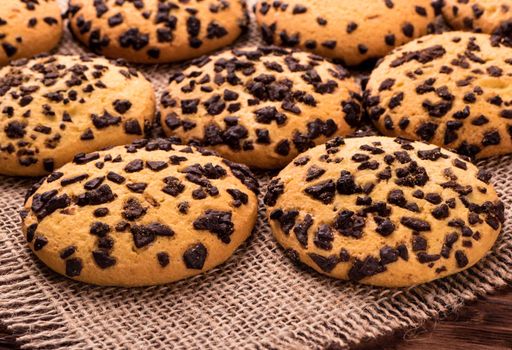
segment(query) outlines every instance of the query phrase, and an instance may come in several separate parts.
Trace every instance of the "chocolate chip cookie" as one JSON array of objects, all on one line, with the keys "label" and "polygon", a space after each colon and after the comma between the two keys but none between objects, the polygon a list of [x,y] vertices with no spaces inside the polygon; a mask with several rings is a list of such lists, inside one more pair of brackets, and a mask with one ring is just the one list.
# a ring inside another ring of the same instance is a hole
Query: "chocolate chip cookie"
[{"label": "chocolate chip cookie", "polygon": [[69,12],[70,26],[74,35],[94,52],[115,58],[123,58],[131,62],[146,63],[158,63],[178,61],[200,56],[230,44],[246,30],[247,16],[244,0],[203,0],[181,1],[159,0],[101,0],[97,1],[83,0],[70,0]]},{"label": "chocolate chip cookie", "polygon": [[512,49],[498,37],[464,32],[449,32],[441,35],[426,36],[397,49],[383,60],[371,74],[365,94],[365,104],[371,118],[380,131],[389,136],[399,136],[410,139],[423,140],[447,148],[455,149],[460,154],[480,158],[512,152]]},{"label": "chocolate chip cookie", "polygon": [[132,286],[152,285],[172,282],[207,271],[228,259],[234,251],[250,234],[256,219],[258,183],[247,168],[189,146],[177,146],[167,139],[137,141],[127,146],[119,146],[106,151],[77,155],[73,161],[53,173],[32,189],[22,212],[24,230],[28,243],[37,256],[53,270],[76,280],[99,285]]},{"label": "chocolate chip cookie", "polygon": [[48,52],[57,45],[62,35],[62,22],[59,8],[55,0],[2,0],[0,3],[0,66],[5,65],[10,61],[20,58],[27,58],[43,52]]},{"label": "chocolate chip cookie", "polygon": [[322,273],[336,278],[387,287],[404,287],[426,282],[452,274],[470,267],[488,253],[502,228],[504,209],[490,181],[490,174],[477,168],[465,158],[432,145],[384,137],[375,137],[344,139],[339,137],[302,154],[271,181],[264,199],[270,224],[278,241],[296,262],[302,262]]},{"label": "chocolate chip cookie", "polygon": [[189,68],[172,76],[167,92],[163,94],[161,101],[162,108],[161,123],[167,134],[181,137],[183,142],[212,148],[228,159],[258,168],[275,168],[284,166],[298,154],[337,135],[348,135],[360,124],[361,112],[361,88],[345,69],[313,54],[274,47],[250,47],[242,49],[236,49],[196,60]]},{"label": "chocolate chip cookie", "polygon": [[472,0],[443,0],[444,3],[443,14],[448,23],[456,29],[499,35],[507,37],[512,41],[512,3],[508,0],[488,0],[484,1]]},{"label": "chocolate chip cookie", "polygon": [[256,17],[261,29],[264,40],[269,44],[277,44],[288,47],[300,47],[324,56],[341,59],[348,65],[356,65],[368,60],[384,56],[394,48],[434,30],[433,21],[435,17],[435,12],[430,0],[366,0],[361,2],[352,0],[288,0],[276,1],[260,0],[255,8]]},{"label": "chocolate chip cookie", "polygon": [[73,159],[76,153],[86,153],[109,146],[128,143],[143,136],[145,125],[149,125],[154,118],[155,106],[155,99],[152,85],[142,74],[120,62],[110,62],[105,59],[86,56],[67,56],[58,55],[41,57],[31,60],[18,60],[0,70],[0,174],[30,176],[35,176],[47,174]]}]

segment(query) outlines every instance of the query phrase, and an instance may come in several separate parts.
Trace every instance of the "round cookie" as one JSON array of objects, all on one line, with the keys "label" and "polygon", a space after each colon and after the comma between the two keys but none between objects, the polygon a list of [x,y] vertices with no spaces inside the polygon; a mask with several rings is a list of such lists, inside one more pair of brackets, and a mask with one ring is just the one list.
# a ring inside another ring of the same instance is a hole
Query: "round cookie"
[{"label": "round cookie", "polygon": [[30,176],[35,176],[47,174],[73,159],[74,154],[91,152],[108,146],[125,144],[142,137],[145,127],[153,121],[155,110],[155,99],[152,85],[142,74],[120,62],[110,62],[105,59],[86,56],[58,56],[41,57],[31,60],[18,60],[0,70],[0,174]]},{"label": "round cookie", "polygon": [[365,104],[371,118],[383,134],[390,136],[399,136],[410,139],[421,140],[455,150],[460,154],[480,158],[507,153],[512,151],[512,64],[512,50],[487,34],[477,34],[461,32],[450,32],[439,35],[426,36],[397,49],[383,60],[371,74],[365,93]]},{"label": "round cookie", "polygon": [[353,138],[344,140],[339,137],[300,155],[270,182],[264,199],[270,224],[277,239],[294,261],[305,263],[321,273],[340,279],[387,287],[403,287],[423,283],[467,269],[488,253],[502,228],[504,208],[489,180],[489,174],[451,152],[422,143],[384,137]]},{"label": "round cookie", "polygon": [[127,146],[119,146],[106,151],[83,155],[51,174],[32,190],[22,212],[24,232],[31,248],[42,261],[57,272],[77,280],[98,285],[137,286],[161,284],[175,281],[207,271],[228,259],[239,245],[249,236],[257,217],[257,182],[247,168],[191,147],[173,145],[171,140],[160,139],[151,141],[141,140]]},{"label": "round cookie", "polygon": [[5,65],[10,61],[20,58],[27,58],[37,54],[49,51],[57,45],[62,35],[63,30],[60,9],[56,1],[52,0],[24,1],[22,0],[2,0],[0,3],[0,66]]},{"label": "round cookie", "polygon": [[161,101],[162,106],[161,123],[166,134],[182,137],[183,142],[210,147],[230,160],[259,168],[275,168],[285,166],[298,154],[317,144],[323,143],[333,136],[350,134],[359,125],[361,116],[361,88],[343,67],[333,64],[318,56],[307,53],[272,47],[236,49],[196,60],[188,69],[172,76],[167,92],[163,94]]},{"label": "round cookie", "polygon": [[248,21],[245,2],[241,0],[201,0],[181,1],[159,0],[102,0],[98,1],[82,0],[69,0],[70,29],[78,39],[96,53],[115,58],[123,58],[131,62],[146,63],[161,63],[178,61],[200,56],[230,44],[234,41],[246,30]]},{"label": "round cookie", "polygon": [[454,28],[458,30],[466,30],[491,34],[507,35],[510,37],[512,34],[512,3],[508,0],[488,0],[484,1],[472,0],[444,0],[443,15],[449,24]]},{"label": "round cookie", "polygon": [[357,65],[370,59],[383,57],[394,48],[434,30],[433,23],[435,16],[435,12],[430,0],[366,0],[362,2],[351,0],[296,0],[274,1],[260,0],[255,8],[256,18],[260,26],[264,40],[269,44],[277,44],[289,47],[300,47],[314,52],[323,56],[341,59],[348,65]]}]

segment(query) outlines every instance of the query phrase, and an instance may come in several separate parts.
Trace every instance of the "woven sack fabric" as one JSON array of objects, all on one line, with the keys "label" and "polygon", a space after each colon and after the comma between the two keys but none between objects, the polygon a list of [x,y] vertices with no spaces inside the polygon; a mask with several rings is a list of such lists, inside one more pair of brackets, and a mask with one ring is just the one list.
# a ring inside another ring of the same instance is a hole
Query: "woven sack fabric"
[{"label": "woven sack fabric", "polygon": [[[456,308],[466,301],[493,291],[511,281],[512,245],[511,217],[512,199],[512,155],[485,161],[480,164],[494,173],[494,183],[507,208],[505,228],[492,252],[477,265],[467,271],[439,281],[408,289],[384,289],[331,279],[311,271],[298,269],[291,264],[277,245],[264,218],[264,208],[260,205],[260,217],[252,236],[228,262],[206,274],[173,284],[152,287],[131,289],[98,287],[79,283],[58,275],[40,263],[28,248],[20,228],[19,212],[25,192],[35,180],[0,176],[0,321],[16,334],[23,348],[110,349],[310,349],[322,348],[333,343],[345,347],[389,333],[399,328],[416,326],[444,311]],[[161,93],[174,66],[139,66]],[[66,33],[58,53],[80,53],[86,51]],[[236,44],[258,43],[258,33],[253,23],[249,34]],[[270,175],[262,172],[259,176],[262,187],[268,180]],[[255,2],[249,0],[249,8]]]}]

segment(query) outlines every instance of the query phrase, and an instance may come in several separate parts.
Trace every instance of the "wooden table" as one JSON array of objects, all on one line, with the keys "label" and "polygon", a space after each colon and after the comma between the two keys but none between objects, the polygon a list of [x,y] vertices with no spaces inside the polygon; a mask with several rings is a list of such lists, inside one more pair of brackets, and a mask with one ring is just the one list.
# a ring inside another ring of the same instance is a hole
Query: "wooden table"
[{"label": "wooden table", "polygon": [[[512,350],[512,287],[508,287],[494,294],[471,303],[461,309],[456,313],[452,313],[442,316],[443,320],[437,322],[431,321],[419,329],[399,331],[392,335],[361,344],[354,349],[356,350],[445,350],[460,349],[467,350]],[[0,350],[7,350],[18,349],[13,337],[7,333],[5,327],[0,326]],[[337,345],[328,346],[326,350],[338,350]]]}]

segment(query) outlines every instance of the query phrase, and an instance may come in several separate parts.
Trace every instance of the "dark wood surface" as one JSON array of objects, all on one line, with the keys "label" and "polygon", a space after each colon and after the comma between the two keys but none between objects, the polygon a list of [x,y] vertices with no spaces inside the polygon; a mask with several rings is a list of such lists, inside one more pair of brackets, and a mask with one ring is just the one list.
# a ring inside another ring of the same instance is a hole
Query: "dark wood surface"
[{"label": "dark wood surface", "polygon": [[469,350],[512,350],[512,287],[507,287],[493,294],[469,303],[454,313],[442,315],[442,320],[427,322],[424,326],[417,329],[399,331],[392,335],[370,342],[364,343],[354,349],[359,350],[403,350],[407,349],[416,350],[452,350],[456,349]]},{"label": "dark wood surface", "polygon": [[[512,350],[512,287],[507,287],[494,294],[470,303],[454,313],[442,315],[442,320],[428,322],[418,329],[401,330],[394,334],[371,341],[363,343],[353,348],[357,350],[450,350],[456,349],[471,350]],[[8,333],[4,327],[0,325],[0,350],[7,350],[18,349],[14,337]],[[333,343],[327,350],[337,350],[337,346]]]}]

